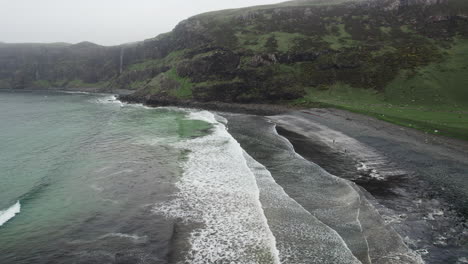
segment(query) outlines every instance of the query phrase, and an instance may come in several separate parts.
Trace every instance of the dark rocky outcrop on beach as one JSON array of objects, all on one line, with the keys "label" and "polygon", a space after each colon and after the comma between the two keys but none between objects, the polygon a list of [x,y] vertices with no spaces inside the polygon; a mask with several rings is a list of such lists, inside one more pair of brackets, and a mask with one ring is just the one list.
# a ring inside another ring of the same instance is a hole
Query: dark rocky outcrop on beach
[{"label": "dark rocky outcrop on beach", "polygon": [[46,44],[0,44],[0,89],[91,88],[100,91],[111,91],[117,89],[135,90],[134,94],[122,98],[131,101],[141,101],[181,102],[185,100],[204,102],[218,101],[231,103],[275,103],[289,101],[303,97],[310,88],[325,90],[337,83],[380,92],[403,71],[410,75],[419,67],[439,62],[448,56],[446,50],[459,41],[468,38],[468,6],[464,0],[378,0],[366,1],[338,0],[332,1],[309,0],[305,1],[292,1],[280,4],[214,12],[198,15],[181,22],[173,31],[141,42],[111,47],[105,47],[86,42],[73,45],[64,43]]}]

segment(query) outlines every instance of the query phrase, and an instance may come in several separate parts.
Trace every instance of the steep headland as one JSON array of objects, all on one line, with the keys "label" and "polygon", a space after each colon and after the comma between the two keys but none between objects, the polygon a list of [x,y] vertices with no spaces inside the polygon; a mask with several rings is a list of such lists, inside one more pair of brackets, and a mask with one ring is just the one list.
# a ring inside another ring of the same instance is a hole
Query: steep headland
[{"label": "steep headland", "polygon": [[465,138],[468,133],[468,93],[465,87],[468,82],[468,4],[462,0],[336,0],[332,1],[314,0],[284,2],[280,4],[211,12],[195,16],[181,22],[173,31],[145,41],[121,46],[105,47],[85,42],[74,45],[61,43],[51,44],[0,44],[0,89],[47,88],[94,88],[101,91],[111,91],[115,89],[128,89],[136,91],[122,99],[154,104],[173,105],[217,101],[227,103],[269,103],[302,106],[331,105],[370,114],[386,120],[436,133]]}]

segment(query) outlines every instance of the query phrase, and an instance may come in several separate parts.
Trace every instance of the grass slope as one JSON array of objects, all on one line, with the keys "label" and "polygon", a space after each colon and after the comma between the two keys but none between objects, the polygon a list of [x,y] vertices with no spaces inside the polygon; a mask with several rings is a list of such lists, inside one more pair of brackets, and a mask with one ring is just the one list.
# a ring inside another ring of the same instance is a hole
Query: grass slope
[{"label": "grass slope", "polygon": [[294,104],[303,105],[315,105],[319,103],[370,115],[397,124],[422,130],[428,133],[439,134],[468,140],[468,39],[457,39],[452,47],[446,50],[446,57],[441,63],[434,63],[418,68],[411,72],[403,71],[391,82],[386,87],[382,93],[371,89],[354,88],[342,83],[320,88],[309,88],[306,96],[295,101]]}]

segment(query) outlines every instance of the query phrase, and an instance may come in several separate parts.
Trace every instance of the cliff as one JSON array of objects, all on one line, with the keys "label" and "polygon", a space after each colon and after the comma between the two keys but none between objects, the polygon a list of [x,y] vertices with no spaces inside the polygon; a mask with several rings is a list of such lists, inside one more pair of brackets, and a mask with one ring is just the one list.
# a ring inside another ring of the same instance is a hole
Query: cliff
[{"label": "cliff", "polygon": [[0,89],[47,88],[51,87],[68,88],[94,87],[99,90],[131,89],[136,91],[126,99],[134,101],[172,102],[186,100],[202,102],[213,101],[244,103],[277,103],[305,98],[312,91],[326,91],[337,85],[377,92],[386,95],[390,84],[403,75],[409,80],[423,67],[443,62],[450,54],[450,50],[458,45],[465,45],[468,34],[468,5],[462,0],[362,0],[306,1],[285,2],[280,4],[214,12],[198,15],[181,22],[173,31],[142,42],[112,47],[104,47],[85,42],[74,45],[61,43],[51,44],[0,44]]}]

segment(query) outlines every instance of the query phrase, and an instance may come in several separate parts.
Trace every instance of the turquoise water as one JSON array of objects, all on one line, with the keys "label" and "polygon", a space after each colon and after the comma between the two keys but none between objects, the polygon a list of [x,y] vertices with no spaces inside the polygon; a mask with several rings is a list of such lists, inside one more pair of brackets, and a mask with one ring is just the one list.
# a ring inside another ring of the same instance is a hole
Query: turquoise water
[{"label": "turquoise water", "polygon": [[[184,157],[184,152],[171,146],[177,142],[204,134],[209,127],[205,122],[186,119],[187,112],[167,109],[150,109],[140,106],[124,106],[112,96],[100,95],[53,93],[0,93],[0,208],[6,221],[0,228],[0,263],[45,263],[64,262],[79,259],[105,260],[112,252],[114,260],[117,251],[124,258],[144,254],[146,259],[161,259],[167,250],[167,244],[171,237],[172,225],[166,218],[150,214],[151,208],[148,204],[169,199],[174,189],[173,184],[181,175],[180,162]],[[160,228],[147,229],[158,224]]]}]

